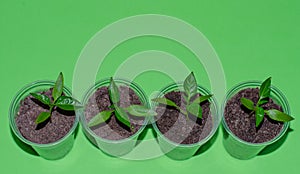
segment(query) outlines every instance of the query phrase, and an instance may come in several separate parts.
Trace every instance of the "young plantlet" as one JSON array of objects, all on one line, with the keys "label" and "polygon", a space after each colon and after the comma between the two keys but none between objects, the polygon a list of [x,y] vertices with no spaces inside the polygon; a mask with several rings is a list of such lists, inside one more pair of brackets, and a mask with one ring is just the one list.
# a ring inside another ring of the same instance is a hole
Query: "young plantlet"
[{"label": "young plantlet", "polygon": [[276,109],[265,110],[260,106],[268,102],[268,98],[270,97],[271,87],[270,89],[271,83],[271,77],[270,77],[267,79],[261,84],[259,94],[259,99],[257,103],[255,104],[252,100],[242,97],[240,101],[241,101],[242,105],[246,107],[248,109],[254,112],[255,112],[256,122],[256,127],[260,127],[259,126],[262,122],[265,114],[266,114],[273,120],[283,122],[287,122],[293,120],[294,118]]},{"label": "young plantlet", "polygon": [[34,122],[37,124],[39,124],[47,120],[51,115],[54,109],[57,107],[63,110],[69,111],[73,111],[74,109],[74,107],[82,107],[80,104],[80,102],[73,98],[68,96],[62,96],[63,92],[64,80],[62,72],[60,72],[52,91],[52,95],[53,101],[51,101],[49,97],[43,94],[39,93],[30,93],[33,97],[42,103],[46,105],[50,108],[48,112],[41,112]]},{"label": "young plantlet", "polygon": [[123,108],[124,107],[120,107],[120,95],[118,86],[115,83],[112,77],[111,77],[109,86],[108,88],[109,92],[109,96],[112,104],[109,108],[111,109],[102,111],[96,115],[89,121],[88,126],[91,127],[96,126],[108,120],[111,116],[113,112],[114,112],[117,119],[132,130],[134,126],[132,126],[129,118],[129,114],[138,117],[147,117],[157,115],[155,114],[157,113],[143,105],[131,105],[127,107]]},{"label": "young plantlet", "polygon": [[186,102],[186,110],[184,110],[182,109],[171,100],[164,97],[160,98],[156,98],[152,99],[152,101],[165,105],[167,105],[175,108],[183,114],[186,115],[186,116],[188,120],[188,115],[189,113],[197,117],[198,118],[202,119],[202,109],[200,105],[200,103],[201,103],[209,99],[212,95],[199,96],[195,98],[195,99],[191,101],[191,98],[197,94],[198,93],[197,90],[198,85],[197,84],[196,79],[193,72],[191,72],[184,81],[183,85],[184,91],[184,98]]}]

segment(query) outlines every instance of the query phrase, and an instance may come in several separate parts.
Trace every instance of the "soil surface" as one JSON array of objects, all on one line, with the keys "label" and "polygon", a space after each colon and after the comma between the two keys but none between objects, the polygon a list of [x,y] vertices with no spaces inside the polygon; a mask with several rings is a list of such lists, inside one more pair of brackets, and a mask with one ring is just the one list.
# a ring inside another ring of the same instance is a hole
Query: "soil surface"
[{"label": "soil surface", "polygon": [[[137,132],[142,126],[144,122],[144,118],[139,117],[135,117],[131,115],[128,116],[133,127],[133,131],[125,125],[123,123],[116,119],[114,112],[113,112],[109,120],[97,126],[91,127],[95,134],[105,139],[112,140],[120,140],[131,136]],[[85,108],[85,115],[87,123],[96,115],[100,112],[106,110],[112,110],[109,108],[112,104],[111,100],[110,102],[108,87],[99,87],[95,92],[89,99],[87,104]],[[127,107],[133,104],[140,105],[142,104],[140,100],[138,95],[130,88],[126,86],[119,86],[120,96],[120,107]]]},{"label": "soil surface", "polygon": [[[266,114],[263,121],[260,126],[256,129],[255,113],[253,113],[243,106],[240,101],[241,98],[244,97],[249,99],[256,103],[259,98],[259,88],[249,88],[240,91],[229,100],[227,101],[224,113],[224,117],[227,124],[230,130],[238,137],[245,141],[253,143],[262,143],[273,139],[279,134],[283,127],[283,123],[271,120]],[[261,106],[266,110],[271,109],[276,109],[282,111],[282,109],[279,105],[275,104],[273,100],[269,97],[269,102]]]},{"label": "soil surface", "polygon": [[[65,111],[58,109],[54,108],[54,109],[50,118],[44,122],[38,125],[35,122],[36,119],[41,112],[45,112],[49,111],[49,107],[43,104],[30,95],[20,102],[20,106],[19,110],[15,119],[16,125],[23,137],[33,142],[41,144],[46,144],[54,142],[62,138],[69,132],[73,125],[75,120],[75,111]],[[47,95],[53,101],[52,95],[52,89],[48,90],[40,93]]]},{"label": "soil surface", "polygon": [[[208,136],[212,129],[212,117],[210,111],[210,105],[209,101],[205,101],[200,104],[203,110],[202,114],[202,120],[192,115],[187,118],[184,114],[180,113],[176,108],[159,104],[156,110],[157,114],[157,119],[156,124],[161,133],[170,140],[179,144],[191,144],[196,143]],[[173,91],[168,93],[163,96],[169,99],[176,103],[180,108],[185,110],[186,105],[185,101],[183,97],[184,93],[179,91]],[[200,95],[196,94],[191,100],[196,99],[194,98]]]}]

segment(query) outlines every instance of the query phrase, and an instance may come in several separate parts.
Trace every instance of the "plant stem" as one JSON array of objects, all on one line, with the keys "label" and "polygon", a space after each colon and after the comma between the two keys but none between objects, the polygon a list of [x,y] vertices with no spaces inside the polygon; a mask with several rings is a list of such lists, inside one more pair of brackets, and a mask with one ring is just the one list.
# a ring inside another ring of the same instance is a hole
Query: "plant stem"
[{"label": "plant stem", "polygon": [[[190,103],[190,97],[191,99],[190,95],[188,95],[187,99],[186,103],[187,102],[186,106],[188,106]],[[188,111],[185,112],[186,118],[187,121],[188,119]],[[186,110],[187,110],[187,109],[186,108]]]},{"label": "plant stem", "polygon": [[250,116],[256,111],[254,110],[252,110],[249,115]]},{"label": "plant stem", "polygon": [[54,107],[52,104],[50,107],[50,113],[51,115]]},{"label": "plant stem", "polygon": [[256,105],[257,106],[259,106],[259,104],[262,98],[260,97]]}]

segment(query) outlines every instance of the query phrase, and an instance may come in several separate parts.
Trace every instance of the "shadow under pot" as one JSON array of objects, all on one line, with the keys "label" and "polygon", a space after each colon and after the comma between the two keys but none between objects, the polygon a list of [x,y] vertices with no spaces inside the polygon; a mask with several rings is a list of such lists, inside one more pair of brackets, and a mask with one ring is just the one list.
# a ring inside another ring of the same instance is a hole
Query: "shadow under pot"
[{"label": "shadow under pot", "polygon": [[[122,122],[118,120],[116,114],[119,114],[119,117],[122,117],[121,113],[117,112],[112,104],[109,93],[109,89],[110,79],[107,79],[96,82],[86,93],[84,97],[83,102],[85,107],[80,119],[83,129],[83,131],[88,139],[97,147],[101,150],[108,155],[118,157],[122,156],[128,153],[133,150],[137,143],[139,136],[145,128],[148,122],[148,118],[142,117],[138,117],[131,115],[127,112],[131,126],[131,128],[127,126]],[[128,107],[130,105],[141,105],[145,106],[149,108],[149,103],[145,94],[143,90],[135,83],[120,79],[113,79],[118,88],[120,96],[119,107],[124,108]],[[92,126],[88,125],[92,118],[101,112],[106,110],[112,111],[108,120],[98,125]]]},{"label": "shadow under pot", "polygon": [[[74,111],[64,111],[57,108],[53,109],[51,116],[47,120],[40,124],[36,124],[35,121],[41,112],[49,112],[49,106],[46,105],[35,99],[30,93],[40,93],[45,95],[52,99],[51,93],[56,82],[50,81],[38,81],[30,84],[21,89],[14,98],[10,106],[9,115],[10,126],[14,136],[18,139],[16,143],[24,149],[29,146],[33,148],[37,153],[37,154],[46,159],[53,160],[63,158],[72,148],[74,143],[76,128],[79,120]],[[65,87],[63,89],[63,95],[71,96],[71,91]]]},{"label": "shadow under pot", "polygon": [[[274,145],[286,132],[289,126],[289,122],[279,122],[271,119],[265,115],[261,123],[257,128],[256,123],[256,119],[255,112],[247,109],[241,102],[241,97],[252,100],[255,104],[259,98],[259,89],[262,83],[257,81],[250,81],[248,82],[240,83],[231,89],[227,94],[224,102],[222,108],[223,119],[222,120],[224,136],[223,141],[224,146],[228,153],[232,156],[239,159],[249,159],[254,157],[260,153],[264,148],[270,145]],[[274,86],[270,86],[271,91],[268,100],[261,107],[265,110],[276,109],[289,115],[290,111],[287,100],[283,94]]]},{"label": "shadow under pot", "polygon": [[[187,115],[182,113],[174,107],[168,106],[154,102],[152,103],[157,112],[157,116],[153,117],[152,125],[157,135],[157,140],[160,147],[163,153],[172,159],[177,160],[184,160],[190,158],[199,152],[198,150],[210,140],[216,132],[220,122],[220,117],[218,114],[217,104],[216,100],[213,96],[204,102],[199,104],[202,109],[202,119],[196,117],[196,116],[189,114]],[[186,109],[186,102],[184,96],[183,84],[172,84],[162,89],[157,98],[166,98],[174,102],[179,107],[184,110]],[[198,94],[191,98],[191,101],[200,95],[203,96],[212,94],[208,90],[200,86],[197,87]]]}]

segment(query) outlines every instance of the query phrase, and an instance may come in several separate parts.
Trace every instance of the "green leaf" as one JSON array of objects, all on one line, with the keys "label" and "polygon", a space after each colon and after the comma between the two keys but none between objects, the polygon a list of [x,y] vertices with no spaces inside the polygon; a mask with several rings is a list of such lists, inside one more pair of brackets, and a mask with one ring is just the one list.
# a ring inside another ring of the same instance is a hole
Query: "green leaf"
[{"label": "green leaf", "polygon": [[254,105],[253,101],[250,100],[246,98],[242,97],[240,101],[241,101],[242,105],[244,105],[246,108],[250,110],[254,110]]},{"label": "green leaf", "polygon": [[30,93],[33,97],[43,103],[43,104],[50,105],[50,98],[47,96],[43,94],[37,93]]},{"label": "green leaf", "polygon": [[123,108],[117,107],[115,105],[115,115],[118,120],[131,129],[132,128],[131,125],[130,120],[128,115]]},{"label": "green leaf", "polygon": [[54,102],[62,95],[63,89],[64,80],[62,72],[61,71],[57,79],[54,87],[52,92],[52,96],[54,100]]},{"label": "green leaf", "polygon": [[[197,93],[197,84],[196,79],[193,72],[191,72],[184,81],[184,82],[183,86],[188,98],[189,99]],[[187,102],[189,102],[188,100]]]},{"label": "green leaf", "polygon": [[43,122],[48,119],[51,115],[51,113],[49,112],[41,112],[35,121],[36,124],[39,124]]},{"label": "green leaf", "polygon": [[270,90],[271,82],[271,77],[270,77],[267,79],[261,84],[259,93],[260,99],[260,100],[266,98],[270,96],[271,88]]},{"label": "green leaf", "polygon": [[201,96],[197,97],[193,102],[194,103],[198,103],[199,104],[207,100],[213,96],[214,95],[208,94],[210,95]]},{"label": "green leaf", "polygon": [[198,103],[192,103],[188,105],[187,106],[187,111],[193,115],[198,117],[198,118],[202,119],[202,109]]},{"label": "green leaf", "polygon": [[146,117],[147,116],[153,116],[157,114],[156,112],[142,105],[131,105],[128,107],[124,109],[130,114],[136,116]]},{"label": "green leaf", "polygon": [[166,98],[155,98],[151,100],[154,102],[155,102],[166,105],[174,107],[178,110],[185,115],[187,115],[187,112],[184,110],[183,110],[172,101]]},{"label": "green leaf", "polygon": [[91,127],[98,125],[106,121],[110,118],[111,114],[114,111],[108,110],[104,110],[106,111],[102,111],[96,115],[89,121],[88,126]]},{"label": "green leaf", "polygon": [[269,102],[267,101],[269,100],[266,100],[262,99],[264,100],[259,100],[258,103],[258,105],[262,105]]},{"label": "green leaf", "polygon": [[115,83],[112,77],[110,79],[109,92],[110,98],[113,103],[113,104],[117,104],[120,100],[120,96],[118,87]]},{"label": "green leaf", "polygon": [[282,112],[275,109],[272,109],[270,110],[265,111],[268,116],[273,120],[277,121],[286,122],[293,120],[295,119],[293,117]]},{"label": "green leaf", "polygon": [[60,96],[55,103],[56,106],[64,110],[71,111],[75,110],[74,109],[74,107],[83,107],[81,106],[80,106],[80,102],[73,98],[68,96]]},{"label": "green leaf", "polygon": [[178,109],[180,109],[180,107],[178,106],[172,101],[166,98],[155,98],[151,100],[154,102],[155,102],[166,105],[174,107]]},{"label": "green leaf", "polygon": [[263,121],[264,115],[264,109],[260,107],[256,107],[255,111],[256,121],[256,127],[258,127],[261,123]]}]

